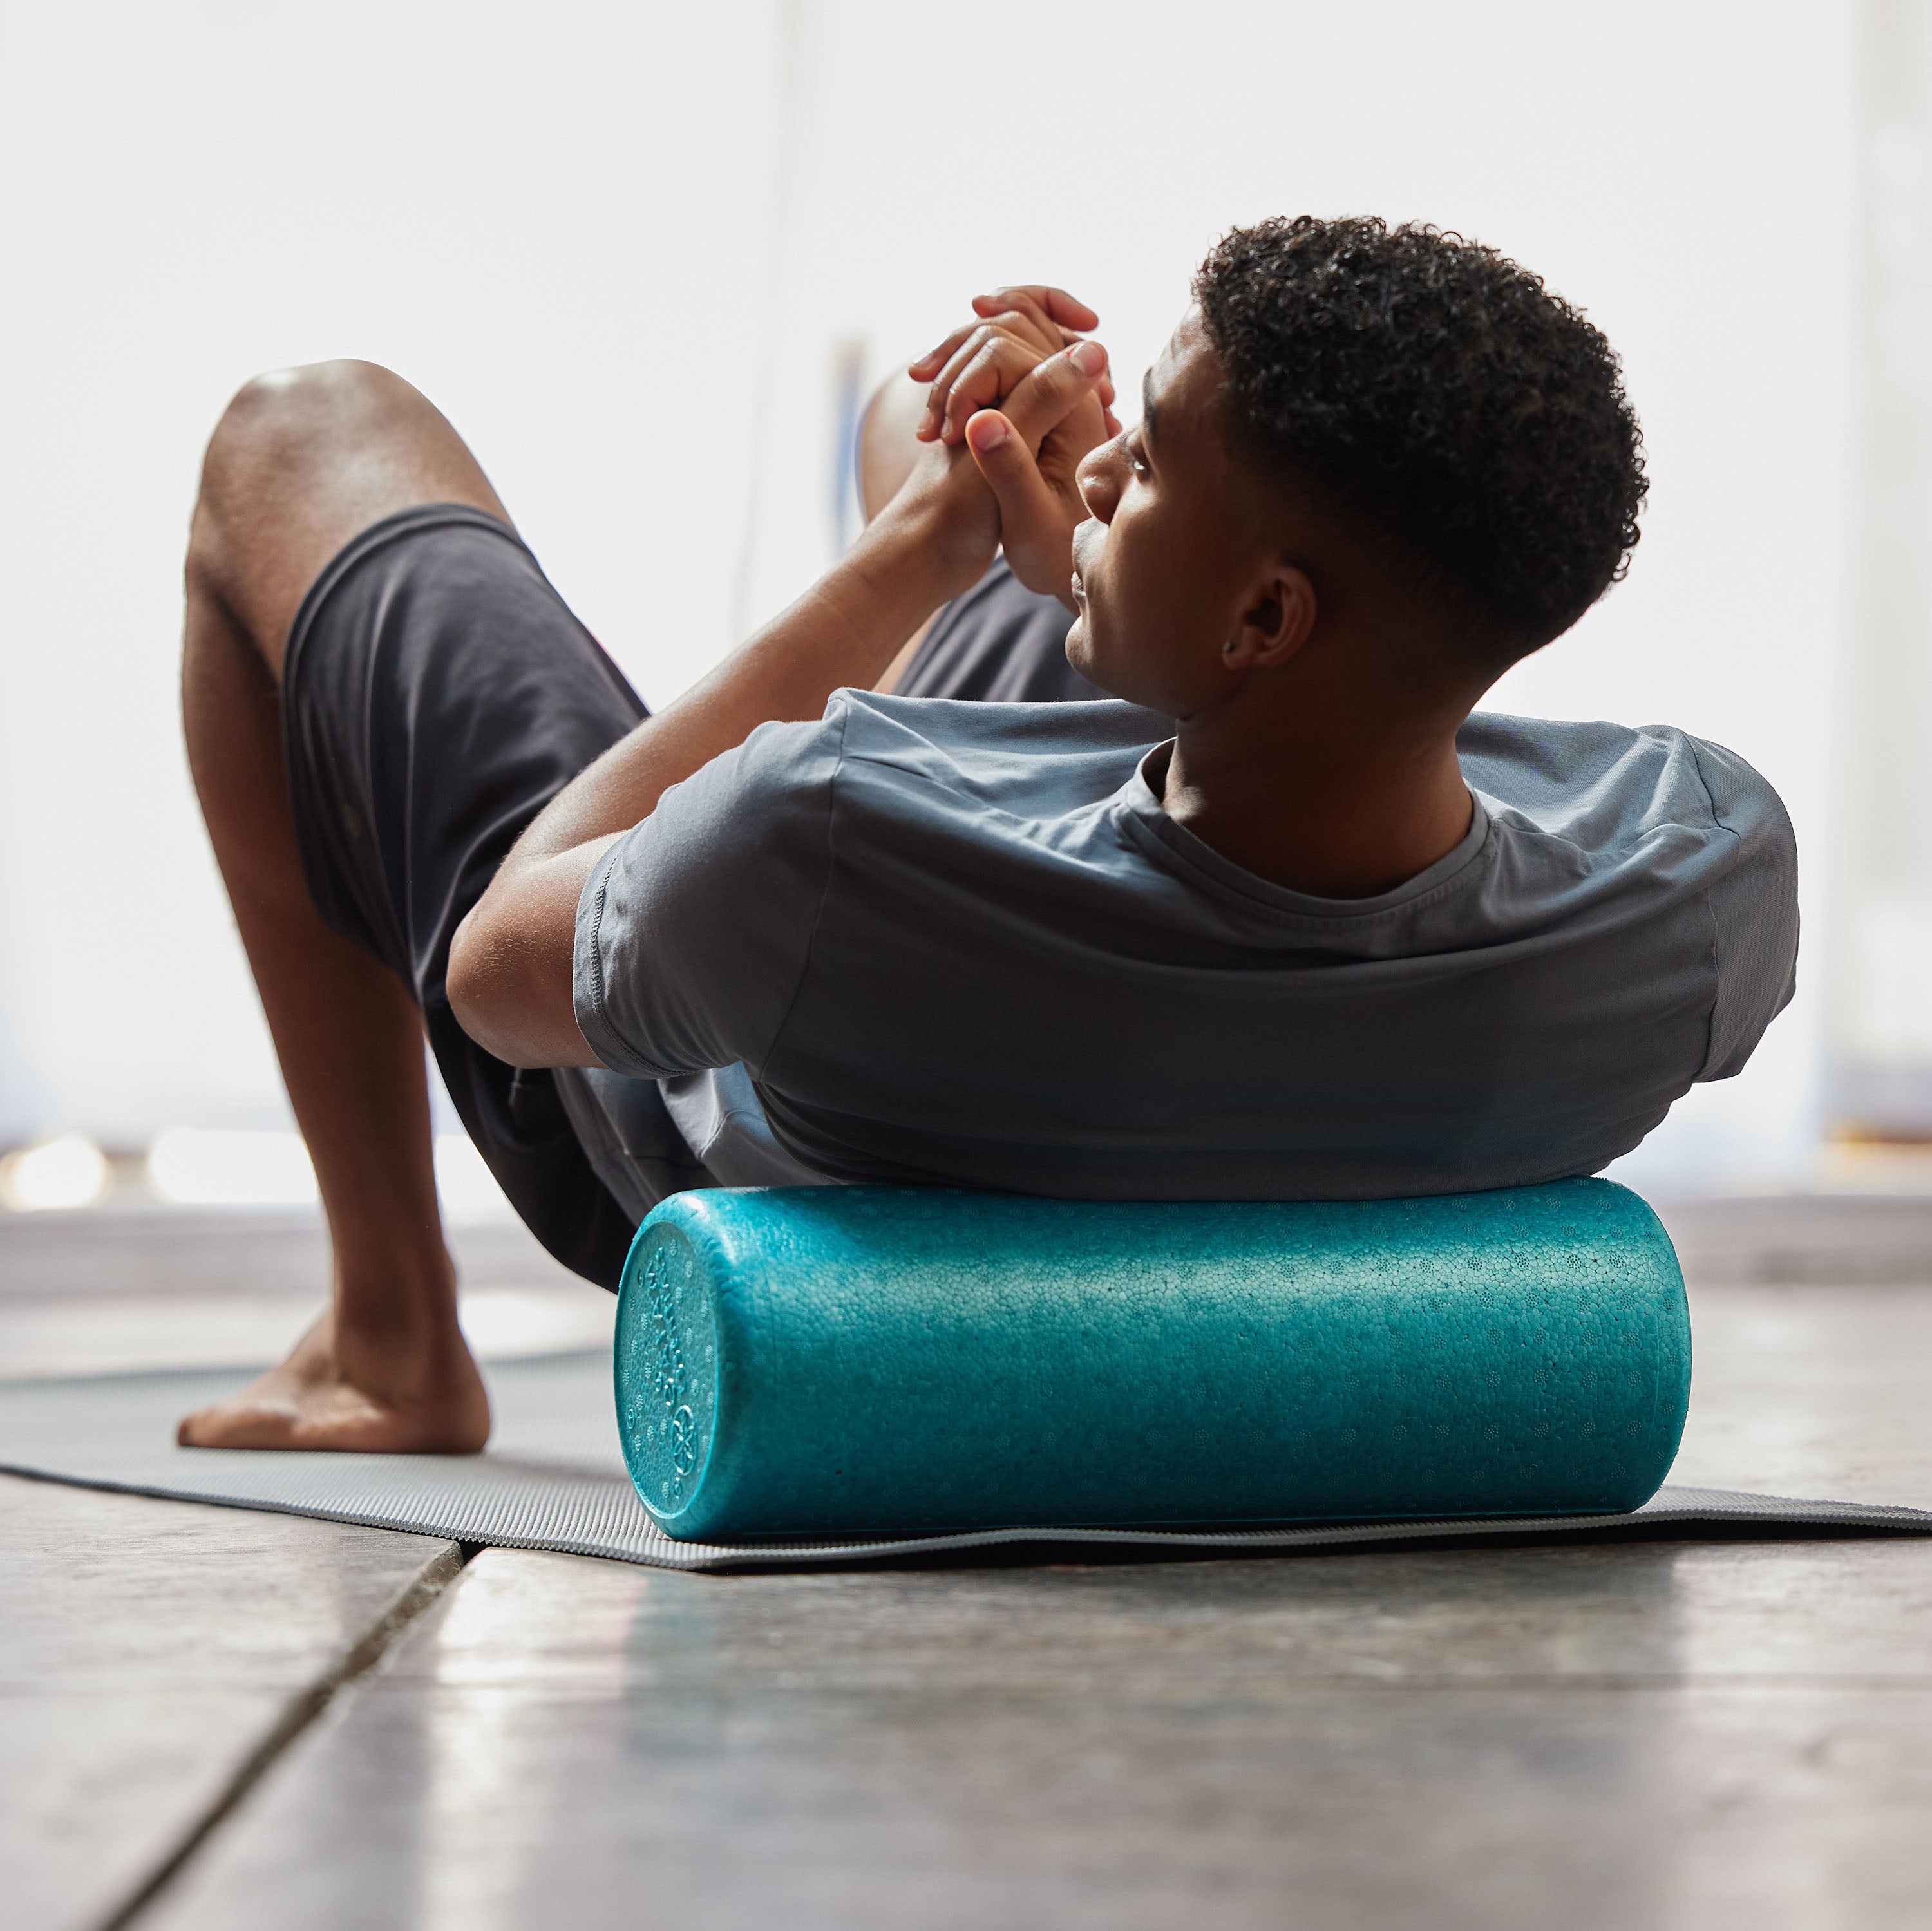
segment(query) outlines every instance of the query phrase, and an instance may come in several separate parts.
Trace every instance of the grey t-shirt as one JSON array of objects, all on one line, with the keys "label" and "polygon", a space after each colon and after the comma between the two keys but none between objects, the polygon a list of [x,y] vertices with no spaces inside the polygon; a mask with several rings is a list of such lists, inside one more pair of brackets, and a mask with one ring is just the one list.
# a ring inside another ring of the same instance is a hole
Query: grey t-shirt
[{"label": "grey t-shirt", "polygon": [[1162,766],[1148,713],[1115,702],[1010,706],[845,691],[816,723],[769,724],[674,789],[605,856],[578,909],[574,997],[584,1036],[610,1069],[565,1081],[565,1099],[606,1182],[638,1212],[673,1185],[698,1183],[914,1181],[1089,1198],[1357,1198],[1490,1189],[1594,1171],[1639,1142],[1692,1082],[1735,1075],[1792,991],[1797,940],[1795,842],[1777,795],[1740,757],[1673,729],[1474,715],[1458,739],[1475,812],[1462,843],[1400,889],[1370,899],[1334,901],[1283,889],[1244,871],[1169,819],[1145,774]]}]

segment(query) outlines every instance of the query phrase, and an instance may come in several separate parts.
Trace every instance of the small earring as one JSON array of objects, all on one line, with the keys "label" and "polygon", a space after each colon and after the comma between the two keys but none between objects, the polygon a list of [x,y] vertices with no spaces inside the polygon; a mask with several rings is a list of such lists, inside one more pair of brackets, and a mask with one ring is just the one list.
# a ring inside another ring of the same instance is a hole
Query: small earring
[{"label": "small earring", "polygon": [[1223,655],[1232,655],[1238,648],[1238,640],[1231,639],[1224,642],[1221,647]]}]

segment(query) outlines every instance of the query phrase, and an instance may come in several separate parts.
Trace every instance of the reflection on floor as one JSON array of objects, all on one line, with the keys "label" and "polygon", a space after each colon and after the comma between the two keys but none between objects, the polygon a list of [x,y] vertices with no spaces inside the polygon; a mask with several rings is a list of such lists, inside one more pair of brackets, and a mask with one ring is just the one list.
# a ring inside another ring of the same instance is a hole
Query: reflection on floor
[{"label": "reflection on floor", "polygon": [[[1932,1543],[1826,1541],[1368,1553],[1280,1561],[967,1566],[812,1575],[689,1576],[500,1549],[472,1560],[435,1540],[0,1479],[0,1922],[32,1926],[520,1927],[675,1921],[684,1927],[1417,1927],[1420,1931],[1924,1925],[1932,1908]],[[1768,1201],[1681,1210],[1671,1220],[1693,1278],[1697,1385],[1679,1476],[1733,1487],[1932,1505],[1932,1438],[1922,1389],[1932,1345],[1932,1202]],[[310,1219],[147,1214],[0,1219],[0,1373],[258,1358],[312,1313],[325,1256]],[[473,1331],[487,1353],[576,1345],[608,1330],[609,1299],[564,1278],[512,1229],[464,1237]]]}]

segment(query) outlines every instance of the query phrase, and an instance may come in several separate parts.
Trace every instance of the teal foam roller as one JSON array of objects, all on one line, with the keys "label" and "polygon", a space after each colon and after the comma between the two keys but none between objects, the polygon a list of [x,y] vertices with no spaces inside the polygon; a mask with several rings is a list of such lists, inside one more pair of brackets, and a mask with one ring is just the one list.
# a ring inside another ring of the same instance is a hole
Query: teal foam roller
[{"label": "teal foam roller", "polygon": [[1614,1183],[1583,1179],[1481,1195],[1354,1203],[1107,1203],[874,1186],[689,1191],[662,1203],[640,1227],[621,1282],[614,1359],[620,1429],[628,1467],[646,1509],[669,1534],[692,1540],[1016,1526],[1168,1525],[1621,1512],[1640,1505],[1661,1483],[1676,1450],[1688,1402],[1690,1341],[1682,1277],[1669,1238],[1644,1202]]}]

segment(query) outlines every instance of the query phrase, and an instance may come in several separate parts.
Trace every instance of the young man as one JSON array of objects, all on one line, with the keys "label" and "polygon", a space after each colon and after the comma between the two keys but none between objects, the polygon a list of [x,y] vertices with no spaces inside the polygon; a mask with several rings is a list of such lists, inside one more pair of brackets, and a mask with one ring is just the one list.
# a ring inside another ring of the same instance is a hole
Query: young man
[{"label": "young man", "polygon": [[459,1330],[432,1181],[419,1027],[484,1157],[551,1252],[610,1285],[636,1219],[679,1186],[887,1180],[1109,1198],[1364,1198],[1500,1187],[1594,1171],[1636,1144],[1693,1081],[1735,1074],[1790,991],[1796,939],[1792,835],[1774,794],[1738,757],[1676,731],[1469,716],[1502,670],[1565,630],[1624,569],[1645,487],[1638,433],[1602,336],[1512,262],[1430,229],[1300,219],[1230,234],[1198,274],[1195,303],[1145,382],[1141,423],[1119,433],[1092,313],[1056,289],[1005,289],[919,364],[924,418],[882,405],[867,428],[869,527],[814,589],[659,717],[645,710],[544,580],[467,450],[413,389],[366,365],[326,365],[250,384],[215,431],[190,544],[184,693],[192,766],[332,1225],[334,1305],[280,1369],[183,1424],[183,1441],[215,1444],[464,1451],[486,1438],[488,1405]]}]

